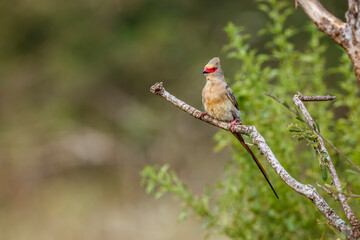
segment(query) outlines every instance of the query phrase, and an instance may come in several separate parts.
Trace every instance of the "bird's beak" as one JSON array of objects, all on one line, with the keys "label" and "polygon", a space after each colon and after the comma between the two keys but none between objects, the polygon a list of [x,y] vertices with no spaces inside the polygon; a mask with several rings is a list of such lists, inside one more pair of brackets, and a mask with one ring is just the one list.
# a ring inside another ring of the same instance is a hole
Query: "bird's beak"
[{"label": "bird's beak", "polygon": [[207,68],[206,68],[204,68],[203,73],[204,74],[210,73],[209,72]]}]

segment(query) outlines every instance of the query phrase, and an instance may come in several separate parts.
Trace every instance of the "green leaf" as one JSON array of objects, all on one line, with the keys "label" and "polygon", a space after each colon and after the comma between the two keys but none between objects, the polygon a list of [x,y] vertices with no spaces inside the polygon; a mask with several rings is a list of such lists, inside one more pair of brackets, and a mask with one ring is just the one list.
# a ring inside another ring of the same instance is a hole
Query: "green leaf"
[{"label": "green leaf", "polygon": [[289,132],[302,132],[302,130],[296,126],[292,125],[289,125],[287,129],[288,129]]},{"label": "green leaf", "polygon": [[181,212],[179,215],[178,219],[181,221],[188,217],[189,213],[187,209],[186,209],[182,211]]},{"label": "green leaf", "polygon": [[146,193],[149,194],[153,193],[155,186],[156,186],[154,182],[149,182],[146,187]]},{"label": "green leaf", "polygon": [[314,121],[313,126],[315,130],[319,133],[320,133],[320,128],[318,124]]},{"label": "green leaf", "polygon": [[322,177],[323,181],[327,181],[327,176],[328,178],[327,174],[327,170],[326,166],[321,165],[320,167],[321,169]]}]

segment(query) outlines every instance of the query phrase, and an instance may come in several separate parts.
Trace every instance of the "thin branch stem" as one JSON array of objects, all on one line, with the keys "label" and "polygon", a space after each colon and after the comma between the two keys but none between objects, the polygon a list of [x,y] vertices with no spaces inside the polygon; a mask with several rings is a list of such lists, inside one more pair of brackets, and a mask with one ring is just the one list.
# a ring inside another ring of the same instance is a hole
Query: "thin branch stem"
[{"label": "thin branch stem", "polygon": [[338,196],[334,194],[332,190],[327,188],[324,186],[317,183],[316,183],[318,187],[322,188],[324,191],[325,191],[331,196],[336,200],[334,201],[339,201],[339,197]]},{"label": "thin branch stem", "polygon": [[[356,171],[360,173],[360,168],[356,165],[348,158],[335,146],[327,139],[324,137],[317,131],[317,134],[328,144],[343,158],[351,165],[355,168]],[[312,128],[313,130],[315,129],[313,128]]]},{"label": "thin branch stem", "polygon": [[334,96],[301,96],[301,99],[303,102],[308,101],[328,101],[335,100],[336,97]]},{"label": "thin branch stem", "polygon": [[347,197],[354,198],[360,198],[360,195],[356,194],[352,194],[350,193],[345,195],[349,196]]}]

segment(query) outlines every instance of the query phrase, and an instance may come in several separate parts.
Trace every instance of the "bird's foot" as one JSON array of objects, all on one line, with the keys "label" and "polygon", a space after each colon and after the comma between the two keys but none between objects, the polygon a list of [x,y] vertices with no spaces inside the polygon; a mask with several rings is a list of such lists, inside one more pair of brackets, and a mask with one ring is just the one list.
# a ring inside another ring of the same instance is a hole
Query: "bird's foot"
[{"label": "bird's foot", "polygon": [[238,125],[242,125],[242,122],[240,120],[236,119],[232,121],[230,125],[230,129],[233,134],[235,130],[235,126]]},{"label": "bird's foot", "polygon": [[207,115],[207,112],[201,112],[200,116],[198,117],[201,118],[205,115]]}]

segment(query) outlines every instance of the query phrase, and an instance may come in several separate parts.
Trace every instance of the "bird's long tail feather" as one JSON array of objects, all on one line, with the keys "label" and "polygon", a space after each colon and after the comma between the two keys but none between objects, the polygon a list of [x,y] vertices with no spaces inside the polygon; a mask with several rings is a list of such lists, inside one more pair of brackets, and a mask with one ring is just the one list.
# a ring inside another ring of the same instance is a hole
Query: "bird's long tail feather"
[{"label": "bird's long tail feather", "polygon": [[246,143],[244,139],[241,134],[234,132],[233,134],[239,141],[242,145],[248,152],[252,157],[255,162],[265,178],[267,182],[271,188],[276,197],[279,198],[271,183],[270,182],[266,173],[262,166],[252,151]]}]

